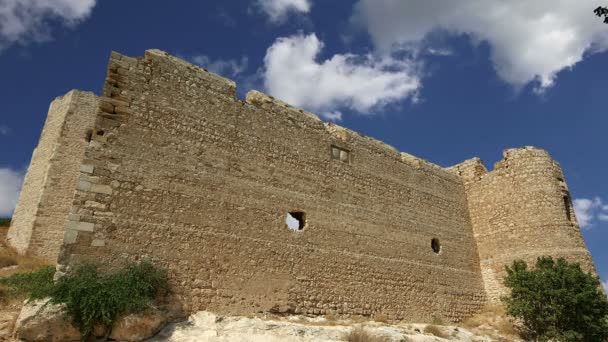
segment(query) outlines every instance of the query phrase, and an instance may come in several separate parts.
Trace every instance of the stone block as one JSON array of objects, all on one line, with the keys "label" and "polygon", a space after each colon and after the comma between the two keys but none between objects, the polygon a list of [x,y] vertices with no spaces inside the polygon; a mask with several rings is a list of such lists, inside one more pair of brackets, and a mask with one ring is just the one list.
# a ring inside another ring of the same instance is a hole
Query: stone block
[{"label": "stone block", "polygon": [[90,192],[97,193],[105,194],[110,195],[114,192],[113,191],[112,187],[108,185],[94,184],[93,184],[90,189]]},{"label": "stone block", "polygon": [[93,232],[94,232],[94,223],[84,222],[82,222],[68,221],[66,229],[71,229],[76,231]]},{"label": "stone block", "polygon": [[80,171],[84,173],[91,174],[94,172],[94,165],[86,164],[81,164],[80,169]]}]

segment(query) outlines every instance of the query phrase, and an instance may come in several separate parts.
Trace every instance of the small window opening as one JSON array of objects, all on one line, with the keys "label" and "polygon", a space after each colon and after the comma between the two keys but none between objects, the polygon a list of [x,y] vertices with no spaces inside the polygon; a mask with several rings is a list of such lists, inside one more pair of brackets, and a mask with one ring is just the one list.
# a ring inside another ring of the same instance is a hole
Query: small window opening
[{"label": "small window opening", "polygon": [[305,213],[303,212],[289,212],[286,216],[285,222],[290,230],[295,231],[302,231],[305,227],[306,224],[305,219]]},{"label": "small window opening", "polygon": [[350,163],[350,152],[344,149],[332,145],[331,148],[331,157],[332,159],[342,161],[340,162]]},{"label": "small window opening", "polygon": [[567,220],[570,221],[572,220],[571,215],[571,206],[569,196],[563,196],[564,205],[566,213]]},{"label": "small window opening", "polygon": [[433,238],[431,241],[431,247],[434,253],[439,254],[441,251],[441,246],[439,241],[437,238]]},{"label": "small window opening", "polygon": [[95,133],[99,136],[102,136],[106,133],[102,130],[99,130]]}]

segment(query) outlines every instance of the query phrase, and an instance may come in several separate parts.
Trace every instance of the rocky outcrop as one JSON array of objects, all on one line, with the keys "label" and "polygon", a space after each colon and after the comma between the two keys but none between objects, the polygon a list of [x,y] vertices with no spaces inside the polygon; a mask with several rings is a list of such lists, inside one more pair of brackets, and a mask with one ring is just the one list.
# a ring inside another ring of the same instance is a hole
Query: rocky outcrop
[{"label": "rocky outcrop", "polygon": [[142,314],[133,314],[121,317],[114,324],[110,335],[110,339],[120,341],[133,342],[140,341],[152,337],[162,329],[166,321],[163,313],[158,310],[154,309]]},{"label": "rocky outcrop", "polygon": [[64,305],[51,304],[48,299],[28,302],[23,307],[16,321],[14,333],[15,338],[27,341],[61,342],[76,341],[81,341],[81,336],[77,328],[72,325],[71,321],[67,319]]},{"label": "rocky outcrop", "polygon": [[378,322],[367,322],[363,323],[350,320],[328,320],[321,317],[311,318],[302,316],[280,317],[269,316],[265,317],[220,316],[209,312],[199,312],[192,315],[187,322],[171,324],[149,341],[160,342],[275,342],[283,341],[298,342],[342,342],[348,340],[346,336],[356,329],[363,332],[375,340],[390,342],[404,341],[411,342],[438,342],[442,341],[465,342],[521,341],[515,338],[494,338],[486,336],[479,336],[461,327],[447,326],[436,326],[424,324],[408,324],[402,323],[391,325]]}]

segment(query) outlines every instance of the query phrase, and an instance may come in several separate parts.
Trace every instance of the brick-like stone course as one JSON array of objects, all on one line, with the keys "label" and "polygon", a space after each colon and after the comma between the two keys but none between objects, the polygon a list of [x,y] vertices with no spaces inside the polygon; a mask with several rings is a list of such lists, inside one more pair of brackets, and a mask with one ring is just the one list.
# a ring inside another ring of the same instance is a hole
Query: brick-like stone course
[{"label": "brick-like stone course", "polygon": [[[235,83],[157,50],[149,50],[142,59],[112,53],[101,97],[97,101],[96,120],[81,162],[61,165],[74,171],[72,196],[68,199],[62,223],[50,226],[64,236],[58,266],[62,272],[80,260],[103,260],[117,266],[126,262],[146,259],[168,268],[175,295],[186,311],[207,310],[234,313],[266,311],[324,314],[370,315],[381,312],[390,318],[423,322],[438,318],[456,322],[478,310],[488,297],[494,300],[501,291],[502,267],[516,256],[530,260],[540,254],[564,255],[593,267],[578,230],[573,211],[566,222],[563,194],[567,192],[559,167],[542,149],[509,150],[497,169],[489,174],[477,158],[446,169],[334,124],[322,122],[316,115],[290,106],[254,90],[243,101],[237,99]],[[285,220],[288,212],[303,212],[306,222],[302,231],[288,229]],[[11,230],[27,251],[30,232],[16,225]],[[36,205],[37,197],[23,194],[19,206]],[[42,175],[33,159],[32,168]],[[556,233],[555,241],[545,233]]]}]

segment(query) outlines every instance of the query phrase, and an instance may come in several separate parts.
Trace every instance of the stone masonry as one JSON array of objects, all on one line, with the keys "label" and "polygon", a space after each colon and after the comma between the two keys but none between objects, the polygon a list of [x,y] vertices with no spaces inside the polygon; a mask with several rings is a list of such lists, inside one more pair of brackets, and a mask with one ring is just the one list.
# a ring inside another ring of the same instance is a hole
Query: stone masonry
[{"label": "stone masonry", "polygon": [[98,107],[97,98],[94,94],[74,90],[52,102],[38,145],[34,151],[25,179],[19,201],[13,216],[12,225],[7,237],[8,241],[19,253],[34,255],[50,260],[56,260],[63,240],[64,231],[63,227],[71,207],[76,181],[80,174],[79,170],[87,142],[87,132],[91,130],[94,124]]},{"label": "stone masonry", "polygon": [[[146,259],[168,269],[176,298],[186,311],[208,310],[231,313],[274,312],[363,315],[384,314],[390,318],[430,322],[434,317],[456,322],[477,311],[488,300],[495,300],[503,290],[501,279],[504,265],[519,257],[529,261],[541,255],[566,256],[593,271],[593,263],[583,243],[560,167],[545,151],[533,148],[506,150],[505,160],[489,173],[477,158],[446,169],[334,124],[322,122],[318,117],[253,90],[243,102],[237,98],[235,83],[157,50],[148,50],[142,59],[112,53],[101,97],[67,101],[82,118],[80,129],[68,132],[79,147],[71,154],[53,158],[39,152],[44,140],[55,141],[58,146],[67,146],[69,142],[47,137],[55,111],[52,107],[38,148],[35,152],[10,232],[10,242],[22,253],[58,257],[59,269],[65,271],[82,260],[104,260],[115,266]],[[61,188],[43,187],[45,177],[54,177],[56,168],[65,174]],[[301,221],[296,229],[287,229],[287,214]],[[54,195],[55,205],[47,208],[44,199]],[[91,129],[88,124],[91,111],[95,121]]]}]

